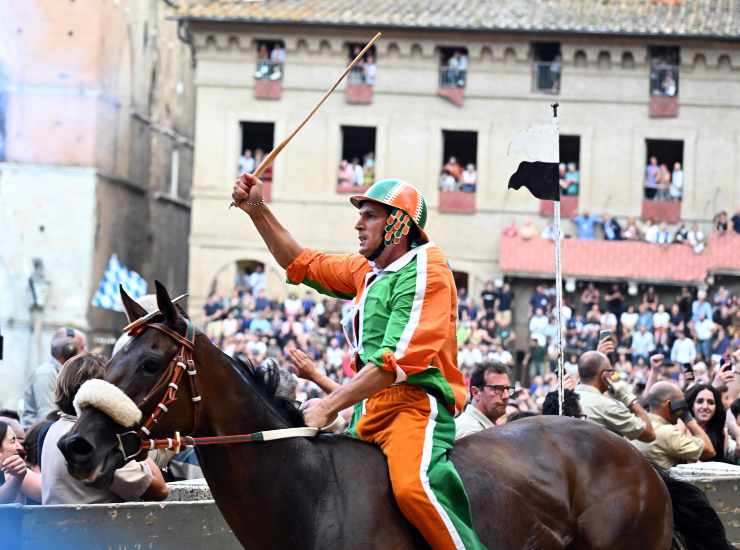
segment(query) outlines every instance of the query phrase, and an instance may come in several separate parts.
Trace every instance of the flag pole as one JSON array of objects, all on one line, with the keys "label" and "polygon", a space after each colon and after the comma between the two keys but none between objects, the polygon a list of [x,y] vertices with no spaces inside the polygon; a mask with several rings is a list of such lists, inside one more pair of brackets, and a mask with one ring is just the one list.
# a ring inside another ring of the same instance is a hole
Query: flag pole
[{"label": "flag pole", "polygon": [[[564,388],[564,352],[562,328],[562,292],[561,237],[560,189],[558,180],[557,198],[554,202],[555,272],[556,307],[557,323],[557,329],[556,333],[557,341],[558,399],[558,415],[563,416]],[[559,164],[559,129],[557,111],[559,104],[555,103],[551,105],[553,112],[553,123],[556,137],[554,147],[554,157]]]}]

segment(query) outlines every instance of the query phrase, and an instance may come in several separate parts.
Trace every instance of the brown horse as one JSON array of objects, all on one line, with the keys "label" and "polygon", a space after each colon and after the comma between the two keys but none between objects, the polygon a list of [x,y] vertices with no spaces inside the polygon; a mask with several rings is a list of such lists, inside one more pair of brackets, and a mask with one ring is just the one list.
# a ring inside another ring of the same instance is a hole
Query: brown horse
[{"label": "brown horse", "polygon": [[[484,544],[492,550],[524,549],[665,550],[671,547],[673,528],[671,497],[659,474],[628,442],[595,425],[571,418],[537,417],[473,435],[458,442],[450,455],[463,479],[470,498],[475,526]],[[220,445],[197,448],[201,465],[219,509],[241,543],[248,548],[313,549],[336,548],[369,549],[412,549],[428,547],[400,513],[393,499],[384,458],[376,447],[343,436],[321,435],[314,438],[297,438],[239,445]],[[217,436],[301,426],[301,415],[292,405],[275,398],[255,370],[226,356],[202,334],[196,332],[192,353],[202,399],[197,419],[189,388],[180,388],[180,398],[161,415],[153,430],[155,437],[168,437],[177,430],[199,436]],[[139,333],[110,362],[105,380],[121,388],[141,409],[146,419],[164,394],[180,345],[167,331],[185,335],[190,323],[174,307],[164,287],[156,283],[160,315],[147,321]],[[99,409],[84,407],[74,428],[59,443],[72,475],[104,484],[124,461],[115,437],[126,430]],[[145,311],[122,292],[123,302],[132,320],[144,316]],[[708,519],[710,528],[724,532],[715,514]]]}]

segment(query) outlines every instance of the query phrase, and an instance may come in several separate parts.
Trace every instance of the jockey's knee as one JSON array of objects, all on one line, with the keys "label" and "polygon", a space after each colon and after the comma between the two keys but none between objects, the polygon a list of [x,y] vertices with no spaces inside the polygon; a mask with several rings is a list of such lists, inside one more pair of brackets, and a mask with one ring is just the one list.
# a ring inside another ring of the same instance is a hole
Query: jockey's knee
[{"label": "jockey's knee", "polygon": [[391,478],[392,488],[396,502],[402,510],[409,509],[413,509],[420,499],[426,502],[427,498],[423,487],[421,481],[418,477],[411,475],[408,472]]}]

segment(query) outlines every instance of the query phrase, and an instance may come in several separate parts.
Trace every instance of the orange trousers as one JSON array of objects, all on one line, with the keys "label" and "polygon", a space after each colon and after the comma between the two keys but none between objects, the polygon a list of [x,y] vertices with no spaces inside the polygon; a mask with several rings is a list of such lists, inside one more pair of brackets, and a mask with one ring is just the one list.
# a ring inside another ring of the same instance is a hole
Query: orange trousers
[{"label": "orange trousers", "polygon": [[357,406],[349,433],[355,437],[378,445],[386,456],[394,496],[403,514],[420,532],[434,550],[485,549],[473,529],[468,499],[461,480],[447,454],[453,445],[455,432],[454,420],[447,410],[432,396],[416,385],[401,384],[384,389]]}]

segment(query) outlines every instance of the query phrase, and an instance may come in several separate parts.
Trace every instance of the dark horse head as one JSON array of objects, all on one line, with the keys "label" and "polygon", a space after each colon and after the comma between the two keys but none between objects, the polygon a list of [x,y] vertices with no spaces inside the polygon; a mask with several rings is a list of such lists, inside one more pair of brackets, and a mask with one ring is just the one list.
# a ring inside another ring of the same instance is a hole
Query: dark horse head
[{"label": "dark horse head", "polygon": [[[117,415],[104,413],[119,406],[132,408],[131,400],[141,411],[143,419],[148,418],[163,396],[169,381],[169,374],[174,367],[173,359],[181,346],[176,340],[160,330],[141,330],[109,362],[104,380],[123,391],[125,395],[112,393],[99,398],[108,401],[104,407],[89,406],[82,408],[77,422],[70,432],[59,441],[58,446],[67,460],[69,473],[79,479],[85,479],[100,486],[106,486],[111,482],[114,471],[123,465],[125,459],[119,441],[130,441],[135,451],[139,441],[132,431],[139,427],[135,425],[124,426],[113,419]],[[178,431],[193,430],[194,406],[188,394],[186,375],[182,380],[177,400],[162,417],[156,425],[156,432],[166,437]],[[163,285],[156,281],[156,294],[159,313],[148,320],[147,324],[158,324],[180,335],[184,335],[188,322],[177,310]],[[137,320],[147,315],[147,311],[132,299],[121,288],[121,299],[130,320]],[[119,434],[128,434],[119,439]]]}]

